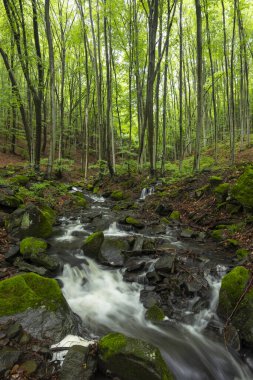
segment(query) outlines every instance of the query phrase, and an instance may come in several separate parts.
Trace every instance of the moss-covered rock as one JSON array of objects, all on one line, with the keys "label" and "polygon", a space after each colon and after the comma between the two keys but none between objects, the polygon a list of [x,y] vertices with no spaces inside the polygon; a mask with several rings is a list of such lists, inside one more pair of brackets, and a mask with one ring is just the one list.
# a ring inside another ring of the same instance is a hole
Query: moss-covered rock
[{"label": "moss-covered rock", "polygon": [[227,239],[226,241],[226,245],[233,247],[238,247],[240,244],[238,240],[234,239],[230,238],[232,239]]},{"label": "moss-covered rock", "polygon": [[[238,303],[240,298],[244,292],[249,282],[251,275],[250,271],[244,267],[238,266],[223,277],[222,283],[219,296],[219,302],[217,311],[219,316],[223,318],[226,321],[231,315],[234,312],[230,322],[238,329],[241,340],[242,339],[253,348],[253,288],[249,289],[245,294],[242,300]],[[235,312],[234,310],[237,305]]]},{"label": "moss-covered rock", "polygon": [[123,192],[119,190],[115,191],[114,190],[111,194],[111,198],[114,200],[119,201],[124,199],[125,198]]},{"label": "moss-covered rock", "polygon": [[221,177],[217,176],[212,176],[210,177],[209,178],[209,182],[211,186],[216,186],[222,183],[223,181]]},{"label": "moss-covered rock", "polygon": [[204,186],[200,188],[198,188],[195,192],[195,197],[198,199],[202,197],[210,188],[210,184],[208,184]]},{"label": "moss-covered rock", "polygon": [[143,228],[144,227],[143,223],[142,223],[138,220],[134,218],[129,216],[129,218],[128,216],[125,220],[126,224],[127,224],[139,229],[139,228]]},{"label": "moss-covered rock", "polygon": [[245,258],[248,257],[249,253],[250,253],[249,250],[248,250],[244,248],[239,248],[238,250],[237,248],[236,254],[238,259],[240,260]]},{"label": "moss-covered rock", "polygon": [[156,305],[152,305],[147,311],[145,315],[147,319],[155,322],[156,321],[160,321],[164,319],[165,317],[165,315],[162,309]]},{"label": "moss-covered rock", "polygon": [[45,206],[38,207],[32,204],[24,208],[20,208],[14,211],[9,217],[6,221],[6,227],[9,233],[14,236],[19,238],[30,237],[38,237],[45,238],[51,235],[52,231],[52,227],[55,220],[55,215],[54,211],[50,208]]},{"label": "moss-covered rock", "polygon": [[87,184],[86,188],[88,192],[89,191],[93,191],[93,185],[91,184]]},{"label": "moss-covered rock", "polygon": [[10,178],[10,182],[17,185],[25,185],[29,182],[30,178],[24,175],[17,175],[14,177]]},{"label": "moss-covered rock", "polygon": [[253,209],[253,168],[252,166],[248,166],[245,171],[239,178],[237,182],[232,188],[231,193],[234,199],[235,198],[244,207],[249,209]]},{"label": "moss-covered rock", "polygon": [[177,221],[181,220],[180,219],[180,212],[176,210],[175,210],[170,214],[169,219]]},{"label": "moss-covered rock", "polygon": [[85,255],[90,257],[94,259],[97,259],[100,252],[101,247],[104,241],[104,233],[101,231],[97,231],[86,238],[82,246],[82,249]]},{"label": "moss-covered rock", "polygon": [[0,193],[0,206],[6,207],[9,208],[14,209],[18,208],[21,204],[22,202],[19,198],[14,195],[9,195],[2,191]]},{"label": "moss-covered rock", "polygon": [[45,240],[32,237],[27,237],[20,242],[20,253],[25,257],[29,256],[33,254],[37,255],[38,254],[43,253],[46,251],[47,247],[47,243]]},{"label": "moss-covered rock", "polygon": [[152,345],[141,340],[130,338],[118,333],[111,333],[101,339],[98,346],[99,350],[99,364],[100,368],[103,372],[110,371],[113,375],[117,376],[122,380],[131,380],[135,379],[142,380],[172,380],[174,377],[167,367],[160,353],[159,349]]},{"label": "moss-covered rock", "polygon": [[63,296],[60,288],[56,280],[42,277],[33,273],[28,273],[26,274],[18,275],[2,281],[0,283],[0,316],[13,315],[24,311],[30,308],[35,309],[43,305],[45,307],[49,310],[55,310],[60,306],[67,307],[67,304]]},{"label": "moss-covered rock", "polygon": [[76,206],[82,208],[87,208],[88,203],[86,199],[84,197],[82,193],[80,195],[79,193],[75,193],[73,197],[73,202],[74,206]]}]

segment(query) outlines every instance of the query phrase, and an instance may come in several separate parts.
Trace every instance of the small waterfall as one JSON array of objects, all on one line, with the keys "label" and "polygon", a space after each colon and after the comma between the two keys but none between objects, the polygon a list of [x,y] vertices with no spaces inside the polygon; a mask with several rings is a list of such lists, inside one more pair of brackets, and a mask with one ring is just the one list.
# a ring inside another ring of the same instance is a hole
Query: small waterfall
[{"label": "small waterfall", "polygon": [[107,236],[119,236],[123,237],[125,236],[129,236],[129,233],[118,228],[117,222],[113,222],[109,227],[108,229],[104,231],[104,235]]},{"label": "small waterfall", "polygon": [[[67,225],[63,230],[63,234],[55,238],[56,241],[63,242],[65,241],[70,242],[76,239],[76,236],[83,233],[85,236],[85,234],[89,234],[89,232],[85,230],[83,224],[81,224],[80,220],[79,220],[74,223],[67,224]],[[62,219],[62,221],[65,221],[67,219]]]},{"label": "small waterfall", "polygon": [[144,188],[142,191],[139,199],[141,200],[145,200],[146,197],[150,195],[154,194],[155,190],[154,186],[149,187],[151,188]]},{"label": "small waterfall", "polygon": [[[158,325],[154,325],[150,322],[145,320],[145,310],[139,299],[139,293],[143,287],[136,283],[124,283],[120,270],[106,270],[88,258],[88,265],[83,265],[81,269],[75,268],[65,265],[63,274],[60,278],[64,285],[63,292],[70,306],[94,332],[99,328],[105,331],[118,331],[134,337],[142,339],[154,344],[159,347],[164,358],[172,370],[177,380],[189,379],[194,380],[240,380],[250,380],[252,377],[245,365],[236,359],[220,344],[212,341],[194,329],[190,329],[186,326],[168,321]],[[214,307],[216,296],[214,295],[210,308]]]}]

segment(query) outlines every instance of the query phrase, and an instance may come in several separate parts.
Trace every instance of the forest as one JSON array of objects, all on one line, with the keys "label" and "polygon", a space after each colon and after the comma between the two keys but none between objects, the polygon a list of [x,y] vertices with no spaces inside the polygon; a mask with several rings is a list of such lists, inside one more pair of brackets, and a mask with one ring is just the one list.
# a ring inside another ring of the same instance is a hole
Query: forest
[{"label": "forest", "polygon": [[252,20],[253,4],[250,0],[192,1],[98,0],[6,1],[0,3],[1,99],[0,116],[1,145],[5,150],[22,154],[35,168],[39,169],[41,158],[47,161],[49,175],[54,164],[59,165],[74,158],[81,166],[87,177],[90,164],[109,171],[111,175],[120,171],[148,168],[152,176],[157,171],[164,173],[172,161],[177,163],[181,171],[185,157],[194,156],[192,168],[199,171],[202,151],[210,150],[212,160],[216,161],[224,149],[232,165],[236,159],[236,153],[251,144],[252,106],[251,96],[252,86]]},{"label": "forest", "polygon": [[253,71],[253,0],[0,0],[0,380],[253,380]]}]

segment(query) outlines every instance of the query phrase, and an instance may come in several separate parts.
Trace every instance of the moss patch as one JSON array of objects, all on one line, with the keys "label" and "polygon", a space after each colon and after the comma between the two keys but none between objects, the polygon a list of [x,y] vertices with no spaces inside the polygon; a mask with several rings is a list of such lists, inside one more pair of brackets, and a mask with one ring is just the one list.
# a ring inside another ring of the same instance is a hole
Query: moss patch
[{"label": "moss patch", "polygon": [[126,223],[133,226],[134,227],[138,228],[142,228],[143,226],[143,224],[138,220],[132,217],[127,217],[125,220]]},{"label": "moss patch", "polygon": [[24,175],[17,175],[14,177],[10,178],[10,182],[14,184],[21,185],[26,185],[29,181],[29,177],[28,177]]},{"label": "moss patch", "polygon": [[97,259],[100,252],[101,247],[104,241],[104,233],[101,231],[97,231],[86,238],[82,246],[82,250],[83,250],[85,255],[89,256],[89,257]]},{"label": "moss patch", "polygon": [[242,259],[246,258],[249,254],[250,253],[249,250],[242,248],[241,248],[237,250],[236,253],[238,259]]},{"label": "moss patch", "polygon": [[239,178],[237,182],[233,187],[231,192],[233,197],[238,201],[245,207],[248,208],[253,209],[253,166],[248,166],[245,171]]},{"label": "moss patch", "polygon": [[28,237],[24,239],[23,239],[20,244],[20,253],[25,256],[29,256],[34,254],[36,255],[45,252],[47,248],[47,243],[45,240],[32,237]]},{"label": "moss patch", "polygon": [[122,191],[118,190],[119,191],[114,191],[111,193],[111,197],[113,200],[117,200],[117,201],[125,199],[124,198],[124,196]]},{"label": "moss patch", "polygon": [[49,310],[56,310],[61,306],[67,307],[67,305],[60,288],[56,280],[43,277],[33,273],[26,273],[28,274],[18,275],[0,282],[0,316],[13,315],[24,311],[29,308],[37,308],[43,305]]},{"label": "moss patch", "polygon": [[179,221],[180,219],[180,212],[175,210],[175,211],[172,212],[169,217],[171,220],[175,220]]},{"label": "moss patch", "polygon": [[102,338],[99,342],[99,349],[103,354],[104,359],[107,359],[116,353],[122,348],[126,345],[127,341],[125,336],[123,334],[119,333],[112,333]]},{"label": "moss patch", "polygon": [[145,315],[146,317],[146,319],[153,321],[160,321],[164,319],[165,317],[165,315],[162,309],[156,305],[154,305],[148,309]]}]

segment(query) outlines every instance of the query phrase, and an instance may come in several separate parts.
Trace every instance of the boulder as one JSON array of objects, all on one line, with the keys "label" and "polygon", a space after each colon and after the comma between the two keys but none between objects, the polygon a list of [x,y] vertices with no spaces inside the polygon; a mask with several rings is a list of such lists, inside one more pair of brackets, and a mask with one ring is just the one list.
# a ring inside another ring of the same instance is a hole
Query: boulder
[{"label": "boulder", "polygon": [[251,274],[249,270],[241,266],[236,267],[230,272],[223,277],[219,297],[219,302],[217,311],[218,315],[226,321],[231,315],[234,312],[231,318],[231,322],[236,329],[238,329],[240,338],[249,346],[253,348],[253,288],[248,289],[243,298],[238,304],[238,302],[245,290],[251,278]]},{"label": "boulder", "polygon": [[154,305],[148,309],[145,315],[146,319],[154,322],[158,321],[162,321],[165,317],[165,315],[162,309],[156,305]]},{"label": "boulder", "polygon": [[52,227],[55,221],[55,215],[54,211],[50,208],[45,206],[38,207],[32,204],[31,204],[23,208],[19,208],[9,215],[8,219],[6,221],[6,229],[12,236],[21,238],[28,237],[38,237],[45,238],[51,235],[52,231]]},{"label": "boulder", "polygon": [[[10,370],[19,359],[22,353],[22,352],[14,348],[8,347],[6,347],[0,350],[0,375],[4,376],[5,371]],[[5,377],[0,377],[3,378]]]},{"label": "boulder", "polygon": [[123,251],[125,251],[129,250],[129,244],[127,240],[123,240],[116,238],[110,237],[106,237],[102,244],[100,251],[98,255],[98,259],[101,263],[112,266],[121,267],[123,266],[124,262],[124,258]]},{"label": "boulder", "polygon": [[160,274],[169,273],[173,272],[175,261],[176,256],[174,255],[168,255],[168,254],[163,256],[155,263],[155,267],[156,271]]},{"label": "boulder", "polygon": [[144,224],[138,220],[130,216],[128,216],[127,218],[126,216],[125,222],[127,225],[131,225],[131,226],[136,228],[139,229],[143,228],[144,226]]},{"label": "boulder", "polygon": [[57,342],[68,334],[82,334],[83,330],[81,321],[70,309],[66,301],[56,280],[43,277],[33,273],[27,273],[9,278],[0,282],[0,322],[5,323],[11,319],[21,324],[26,331],[36,338],[41,339],[49,339],[53,342]]},{"label": "boulder", "polygon": [[19,269],[19,271],[27,272],[31,272],[44,276],[47,274],[47,269],[43,267],[38,267],[29,263],[28,263],[21,258],[22,257],[17,257],[14,262],[13,265]]},{"label": "boulder", "polygon": [[110,196],[113,200],[119,201],[124,199],[125,198],[123,192],[119,190],[115,190],[117,191],[113,191]]},{"label": "boulder", "polygon": [[174,208],[170,205],[168,205],[160,204],[156,209],[155,211],[158,215],[163,216],[165,217],[170,215],[172,213],[173,209]]},{"label": "boulder", "polygon": [[101,371],[105,373],[109,371],[115,376],[119,377],[122,380],[131,380],[135,379],[142,380],[171,380],[175,378],[167,367],[160,353],[159,349],[152,345],[141,340],[128,337],[118,333],[111,333],[102,338],[99,342],[98,348],[99,350],[99,367]]},{"label": "boulder", "polygon": [[89,352],[89,348],[79,345],[73,345],[69,350],[64,360],[60,373],[59,380],[71,380],[75,379],[80,380],[88,380],[93,379],[93,376],[96,371],[97,367],[97,360]]},{"label": "boulder", "polygon": [[5,188],[4,192],[2,189],[0,192],[0,207],[8,208],[13,209],[17,209],[20,205],[22,203],[21,200],[14,195],[9,195]]},{"label": "boulder", "polygon": [[101,247],[104,241],[104,234],[102,231],[98,231],[96,232],[95,232],[86,238],[81,248],[83,249],[84,255],[90,257],[94,259],[98,259],[98,256],[100,252]]}]

